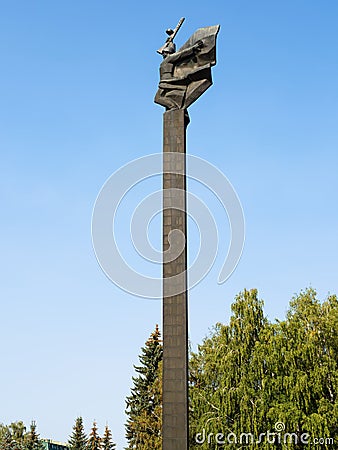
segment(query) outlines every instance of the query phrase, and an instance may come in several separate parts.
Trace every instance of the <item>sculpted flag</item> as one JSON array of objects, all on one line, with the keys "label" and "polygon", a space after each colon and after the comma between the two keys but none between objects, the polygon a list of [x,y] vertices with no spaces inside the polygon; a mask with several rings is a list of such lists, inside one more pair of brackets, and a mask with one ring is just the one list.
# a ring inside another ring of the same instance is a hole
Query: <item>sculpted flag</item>
[{"label": "sculpted flag", "polygon": [[155,97],[155,102],[160,104],[168,109],[186,109],[212,85],[212,80],[211,67],[216,64],[216,38],[221,26],[217,25],[198,29],[178,51],[165,57],[160,67],[160,79],[159,88]]}]

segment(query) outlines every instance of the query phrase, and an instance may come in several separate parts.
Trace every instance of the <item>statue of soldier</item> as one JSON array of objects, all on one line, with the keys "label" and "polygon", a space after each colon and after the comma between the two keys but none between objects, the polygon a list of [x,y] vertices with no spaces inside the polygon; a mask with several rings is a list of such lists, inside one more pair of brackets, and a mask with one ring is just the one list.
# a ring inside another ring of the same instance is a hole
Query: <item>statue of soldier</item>
[{"label": "statue of soldier", "polygon": [[167,110],[178,109],[182,108],[189,81],[189,77],[179,77],[175,76],[174,71],[176,65],[183,61],[193,57],[200,51],[203,46],[203,42],[200,40],[188,48],[176,52],[176,46],[173,42],[169,42],[162,51],[163,61],[160,66],[160,79],[159,88],[156,94],[154,102],[166,107]]},{"label": "statue of soldier", "polygon": [[158,52],[163,56],[163,60],[160,66],[160,80],[157,92],[154,99],[155,103],[162,105],[168,110],[179,109],[186,109],[212,85],[211,67],[216,64],[216,39],[219,29],[219,25],[198,29],[181,48],[177,52],[173,39],[182,23],[182,18],[175,30],[166,30],[170,36]]}]

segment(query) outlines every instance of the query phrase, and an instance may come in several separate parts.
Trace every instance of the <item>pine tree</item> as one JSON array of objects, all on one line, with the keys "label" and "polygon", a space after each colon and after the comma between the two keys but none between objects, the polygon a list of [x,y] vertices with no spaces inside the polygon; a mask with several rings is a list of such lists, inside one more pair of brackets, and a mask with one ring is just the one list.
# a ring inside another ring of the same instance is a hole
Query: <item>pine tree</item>
[{"label": "pine tree", "polygon": [[75,422],[75,424],[73,427],[73,431],[70,437],[69,438],[68,443],[70,450],[86,450],[87,448],[87,444],[88,440],[84,430],[83,421],[82,417],[78,417]]},{"label": "pine tree", "polygon": [[108,425],[106,425],[105,430],[101,443],[101,449],[104,450],[114,450],[116,449],[116,445],[117,444],[113,443],[111,430],[109,429]]},{"label": "pine tree", "polygon": [[163,352],[158,325],[145,344],[139,359],[142,365],[138,366],[134,366],[136,371],[140,375],[137,377],[133,377],[133,387],[131,390],[131,395],[126,399],[128,420],[126,424],[126,436],[129,445],[126,449],[148,450],[157,450],[161,449],[161,410],[162,399],[161,384],[161,364]]},{"label": "pine tree", "polygon": [[87,450],[100,450],[101,448],[101,439],[98,434],[97,430],[97,425],[95,421],[94,420],[90,435],[89,436],[87,446]]},{"label": "pine tree", "polygon": [[26,434],[25,439],[25,446],[27,450],[43,450],[43,445],[40,439],[36,429],[36,425],[35,421],[32,421],[30,425],[30,431]]}]

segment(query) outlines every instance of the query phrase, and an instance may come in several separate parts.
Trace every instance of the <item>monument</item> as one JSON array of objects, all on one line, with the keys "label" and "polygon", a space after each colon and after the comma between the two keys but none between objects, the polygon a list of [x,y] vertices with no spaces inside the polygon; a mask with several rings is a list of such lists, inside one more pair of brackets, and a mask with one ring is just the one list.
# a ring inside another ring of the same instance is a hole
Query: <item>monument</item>
[{"label": "monument", "polygon": [[[158,51],[163,58],[160,68],[160,81],[154,101],[165,107],[163,127],[163,375],[162,450],[188,450],[189,431],[188,414],[188,334],[187,283],[187,220],[186,197],[186,166],[185,162],[186,146],[186,130],[189,120],[187,108],[201,96],[212,84],[211,67],[216,64],[216,40],[219,29],[219,25],[198,29],[177,52],[173,41],[184,21],[183,17],[174,30],[167,30],[168,37],[165,43]],[[176,256],[172,257],[178,247],[182,244],[180,253]]]}]

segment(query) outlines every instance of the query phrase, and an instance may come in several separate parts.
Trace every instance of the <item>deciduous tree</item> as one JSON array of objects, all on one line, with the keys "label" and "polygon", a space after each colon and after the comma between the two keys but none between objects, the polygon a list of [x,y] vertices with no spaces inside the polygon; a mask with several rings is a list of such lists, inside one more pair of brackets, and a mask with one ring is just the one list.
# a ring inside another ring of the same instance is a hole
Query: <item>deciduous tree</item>
[{"label": "deciduous tree", "polygon": [[[210,449],[210,442],[196,444],[196,434],[205,431],[206,436],[211,435],[213,449],[236,449],[243,445],[250,450],[275,448],[285,448],[284,439],[288,439],[287,449],[332,449],[332,442],[325,439],[332,439],[338,443],[338,414],[338,302],[334,295],[321,304],[314,289],[308,289],[293,298],[285,320],[272,323],[263,316],[263,303],[257,298],[257,290],[245,291],[238,296],[232,306],[232,313],[229,325],[217,324],[212,333],[192,356],[190,361],[191,449]],[[222,433],[232,439],[223,444],[215,442],[217,433]],[[312,443],[317,437],[325,440],[320,446]],[[301,436],[310,436],[307,444],[301,443]],[[256,442],[263,432],[266,436],[260,443]],[[267,431],[276,435],[267,440]],[[294,434],[289,439],[285,433]]]}]

